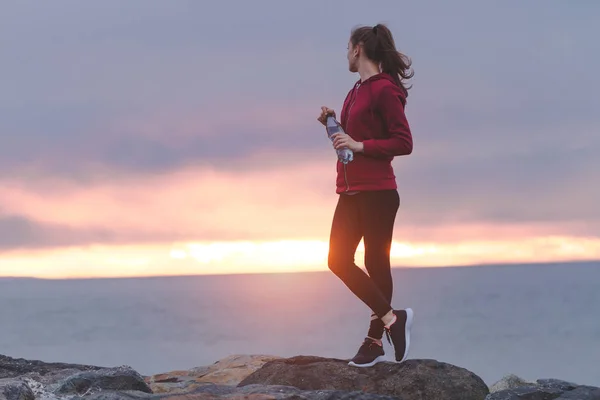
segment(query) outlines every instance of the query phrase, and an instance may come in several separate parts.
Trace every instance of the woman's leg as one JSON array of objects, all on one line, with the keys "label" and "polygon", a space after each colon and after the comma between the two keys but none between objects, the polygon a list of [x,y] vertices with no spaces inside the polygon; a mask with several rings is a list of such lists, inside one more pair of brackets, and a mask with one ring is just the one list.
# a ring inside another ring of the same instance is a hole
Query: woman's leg
[{"label": "woman's leg", "polygon": [[[392,238],[393,226],[399,205],[399,199],[397,191],[367,192],[362,206],[361,219],[363,223],[363,230],[365,245],[365,265],[371,277],[379,286],[381,291],[390,299],[393,288],[389,256]],[[401,362],[407,359],[410,343],[410,335],[414,314],[411,308],[399,310],[393,310],[381,317],[385,329],[389,339],[394,348],[396,362]],[[381,325],[373,324],[371,333],[378,336]],[[362,354],[373,354],[372,350],[365,350]],[[356,359],[365,359],[365,356],[360,357],[358,353]],[[372,309],[379,317],[378,310]]]},{"label": "woman's leg", "polygon": [[[393,281],[391,273],[390,254],[394,224],[400,202],[399,196],[396,190],[383,191],[365,192],[361,207],[361,217],[363,228],[365,252],[365,266],[369,275],[378,287],[388,303],[392,303]],[[374,339],[382,339],[384,331],[384,322],[373,312],[367,336]]]},{"label": "woman's leg", "polygon": [[389,302],[372,279],[360,268],[354,263],[355,251],[364,233],[361,212],[364,192],[353,195],[340,194],[333,218],[330,237],[328,261],[328,265],[331,271],[342,280],[345,285],[362,301],[381,318],[392,310]]}]

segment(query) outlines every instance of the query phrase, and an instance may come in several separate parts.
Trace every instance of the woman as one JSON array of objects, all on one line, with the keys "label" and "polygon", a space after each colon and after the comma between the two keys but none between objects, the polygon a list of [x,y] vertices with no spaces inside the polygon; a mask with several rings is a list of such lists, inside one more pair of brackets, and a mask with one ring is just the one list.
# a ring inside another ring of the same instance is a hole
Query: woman
[{"label": "woman", "polygon": [[[408,89],[403,82],[413,76],[408,58],[397,51],[392,34],[385,25],[379,24],[373,27],[361,27],[353,30],[348,45],[349,71],[360,74],[360,79],[347,95],[341,113],[341,124],[346,134],[335,134],[333,145],[335,149],[347,147],[354,152],[354,160],[345,165],[338,161],[337,166],[336,192],[339,196],[332,223],[329,248],[328,265],[331,271],[340,278],[348,288],[372,310],[370,325],[367,335],[350,365],[368,368],[385,359],[382,341],[384,331],[394,348],[396,362],[402,362],[407,358],[410,342],[410,331],[413,319],[413,309],[396,310],[391,306],[393,286],[390,262],[390,252],[394,223],[399,206],[399,197],[392,162],[394,156],[410,155],[413,148],[412,136],[404,111]],[[357,246],[364,237],[365,265],[368,275],[353,262]],[[318,120],[325,125],[327,116],[331,114],[335,117],[335,111],[323,106]]]}]

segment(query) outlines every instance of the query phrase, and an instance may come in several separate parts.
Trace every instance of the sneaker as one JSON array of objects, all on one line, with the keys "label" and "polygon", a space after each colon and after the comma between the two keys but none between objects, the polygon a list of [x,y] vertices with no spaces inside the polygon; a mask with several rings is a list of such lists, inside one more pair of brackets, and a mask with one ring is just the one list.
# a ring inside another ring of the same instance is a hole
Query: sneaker
[{"label": "sneaker", "polygon": [[395,310],[393,311],[397,318],[395,322],[390,327],[385,330],[388,340],[395,350],[395,358],[397,362],[401,362],[405,361],[408,355],[410,344],[410,333],[413,322],[414,314],[413,310],[410,307],[405,310]]},{"label": "sneaker", "polygon": [[373,366],[379,362],[385,361],[385,354],[382,346],[380,345],[372,339],[366,337],[363,343],[354,357],[347,365],[358,367],[369,367]]}]

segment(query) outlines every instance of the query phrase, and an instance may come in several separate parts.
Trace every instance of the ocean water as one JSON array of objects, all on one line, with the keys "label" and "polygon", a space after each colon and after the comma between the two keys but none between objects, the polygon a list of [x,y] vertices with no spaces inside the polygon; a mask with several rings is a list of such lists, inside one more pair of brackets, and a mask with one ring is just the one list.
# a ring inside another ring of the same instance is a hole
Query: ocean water
[{"label": "ocean water", "polygon": [[[348,358],[354,354],[366,333],[370,312],[331,272],[316,273],[83,280],[0,280],[0,354],[24,358],[112,366],[128,364],[144,375],[210,364],[231,354],[315,355]],[[600,263],[465,267],[457,268],[394,269],[395,288],[394,303],[395,308],[413,307],[415,315],[410,358],[432,358],[464,367],[478,374],[490,385],[510,372],[527,379],[555,377],[600,387]],[[391,359],[391,348],[385,343]]]}]

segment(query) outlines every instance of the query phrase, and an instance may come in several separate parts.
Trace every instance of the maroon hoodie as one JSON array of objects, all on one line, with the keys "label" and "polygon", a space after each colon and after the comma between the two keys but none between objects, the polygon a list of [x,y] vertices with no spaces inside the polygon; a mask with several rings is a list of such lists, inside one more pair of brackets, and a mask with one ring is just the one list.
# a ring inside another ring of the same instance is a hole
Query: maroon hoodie
[{"label": "maroon hoodie", "polygon": [[362,82],[358,81],[348,94],[343,105],[340,122],[345,132],[356,141],[363,142],[364,152],[354,154],[354,160],[345,165],[338,161],[337,168],[336,193],[359,191],[365,191],[397,189],[395,177],[391,162],[395,156],[399,156],[411,154],[413,147],[412,137],[409,125],[404,112],[406,97],[404,91],[396,84],[391,76],[385,73],[380,73]]}]

